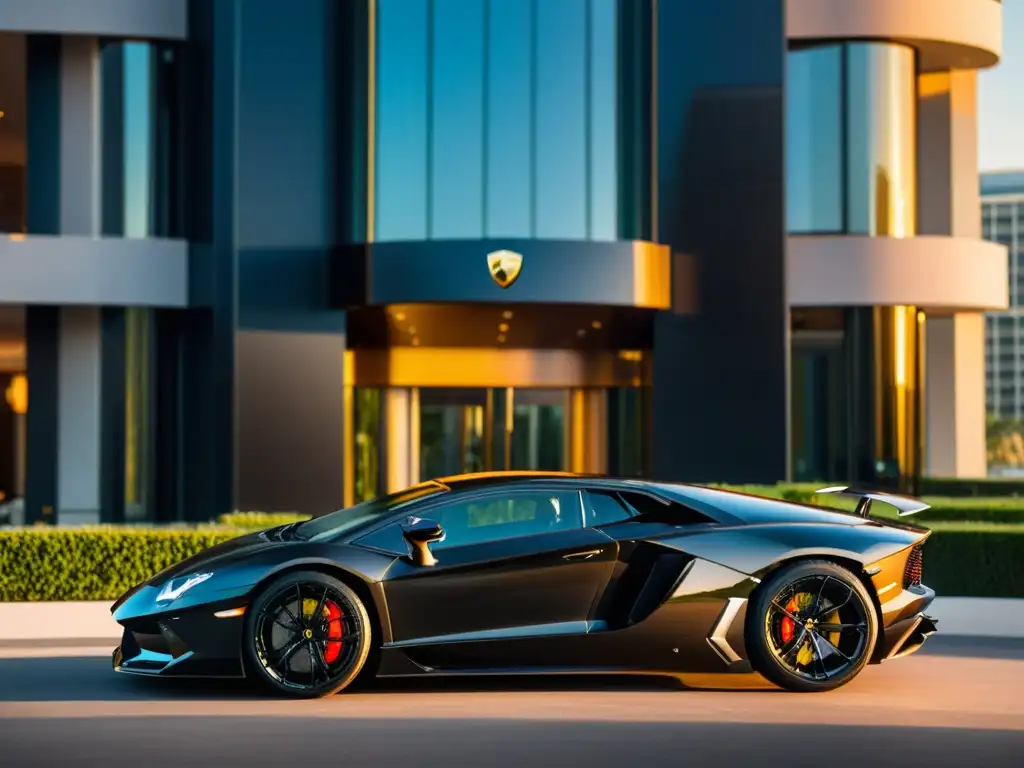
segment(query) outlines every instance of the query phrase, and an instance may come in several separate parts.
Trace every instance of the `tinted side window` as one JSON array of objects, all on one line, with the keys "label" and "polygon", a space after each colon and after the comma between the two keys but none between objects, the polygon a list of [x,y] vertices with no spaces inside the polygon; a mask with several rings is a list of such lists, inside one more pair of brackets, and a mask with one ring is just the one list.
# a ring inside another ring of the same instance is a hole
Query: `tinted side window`
[{"label": "tinted side window", "polygon": [[631,511],[638,522],[661,523],[676,525],[680,525],[713,522],[710,518],[690,508],[674,502],[666,504],[648,495],[623,491],[619,496]]},{"label": "tinted side window", "polygon": [[586,526],[591,527],[605,525],[628,519],[636,513],[626,507],[616,492],[596,491],[588,491],[585,496],[586,500]]},{"label": "tinted side window", "polygon": [[435,545],[435,549],[440,549],[565,530],[580,529],[582,524],[579,496],[576,492],[553,491],[522,493],[487,497],[441,507],[431,513],[445,531],[445,540]]}]

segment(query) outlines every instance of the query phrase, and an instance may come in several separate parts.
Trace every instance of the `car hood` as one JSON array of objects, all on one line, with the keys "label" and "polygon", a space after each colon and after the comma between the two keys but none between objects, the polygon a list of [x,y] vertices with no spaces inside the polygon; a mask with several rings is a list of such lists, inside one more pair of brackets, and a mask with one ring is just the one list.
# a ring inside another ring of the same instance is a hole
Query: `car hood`
[{"label": "car hood", "polygon": [[161,571],[146,582],[148,586],[160,587],[171,579],[197,571],[218,569],[263,550],[284,545],[284,541],[273,533],[279,529],[244,535],[212,546]]}]

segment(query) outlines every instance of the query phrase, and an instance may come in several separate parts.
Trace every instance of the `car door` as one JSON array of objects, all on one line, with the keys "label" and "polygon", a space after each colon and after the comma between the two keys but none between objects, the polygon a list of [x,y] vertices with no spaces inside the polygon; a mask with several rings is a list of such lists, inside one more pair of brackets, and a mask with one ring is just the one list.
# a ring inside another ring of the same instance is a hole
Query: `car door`
[{"label": "car door", "polygon": [[389,569],[383,584],[391,621],[393,642],[402,644],[509,639],[584,631],[595,599],[609,579],[617,551],[616,543],[598,530],[584,527],[580,490],[563,486],[485,492],[453,501],[421,513],[441,524],[446,538],[430,547],[438,562],[432,566],[420,566],[403,556]]}]

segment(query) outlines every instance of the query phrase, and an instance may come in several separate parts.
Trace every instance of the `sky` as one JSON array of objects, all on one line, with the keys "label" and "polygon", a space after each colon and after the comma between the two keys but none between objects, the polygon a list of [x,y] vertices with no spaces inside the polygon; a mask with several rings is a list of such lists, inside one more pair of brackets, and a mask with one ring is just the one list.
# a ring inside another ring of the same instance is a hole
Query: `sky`
[{"label": "sky", "polygon": [[995,68],[983,71],[979,78],[979,166],[981,171],[1011,169],[1024,169],[1024,0],[1003,0],[1003,36],[1002,59]]}]

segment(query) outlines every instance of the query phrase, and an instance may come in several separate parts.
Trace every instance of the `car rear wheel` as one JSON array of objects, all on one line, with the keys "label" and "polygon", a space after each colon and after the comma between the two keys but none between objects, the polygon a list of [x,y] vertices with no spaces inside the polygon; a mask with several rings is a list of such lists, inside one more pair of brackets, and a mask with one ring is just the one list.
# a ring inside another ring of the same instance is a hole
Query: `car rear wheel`
[{"label": "car rear wheel", "polygon": [[847,569],[828,561],[804,561],[782,568],[763,582],[753,596],[747,615],[745,642],[753,669],[779,687],[792,691],[817,692],[838,688],[856,677],[871,658],[877,638],[878,618],[871,598],[862,582]]},{"label": "car rear wheel", "polygon": [[296,698],[316,698],[343,690],[356,678],[365,663],[371,647],[371,625],[366,608],[353,590],[339,580],[318,572],[302,572],[287,575],[269,585],[255,600],[246,618],[244,644],[246,666],[251,674],[279,694]]}]

